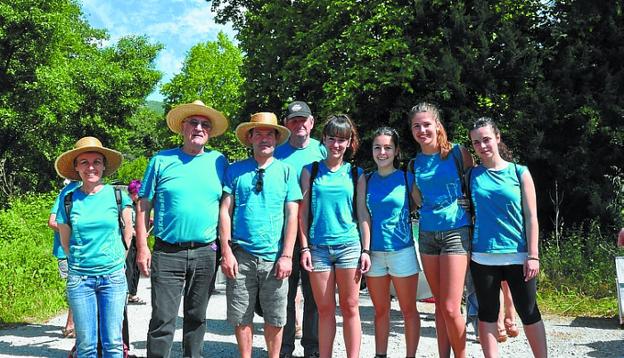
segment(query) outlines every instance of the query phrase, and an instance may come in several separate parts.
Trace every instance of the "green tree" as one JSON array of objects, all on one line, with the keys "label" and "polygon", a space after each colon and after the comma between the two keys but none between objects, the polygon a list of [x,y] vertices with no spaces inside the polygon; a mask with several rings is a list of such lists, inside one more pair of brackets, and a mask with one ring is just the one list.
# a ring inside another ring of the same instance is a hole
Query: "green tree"
[{"label": "green tree", "polygon": [[[241,50],[233,43],[227,37],[224,33],[220,32],[216,40],[198,44],[192,47],[185,59],[181,72],[173,77],[169,83],[163,85],[161,92],[165,97],[165,110],[169,111],[173,106],[184,103],[189,103],[197,99],[202,100],[205,104],[222,112],[230,121],[230,126],[235,127],[238,122],[242,99],[241,86],[244,82],[240,70],[243,60]],[[223,135],[209,142],[210,146],[220,151],[231,160],[241,159],[245,157],[247,153],[230,130]],[[173,140],[180,140],[174,136]]]},{"label": "green tree", "polygon": [[0,159],[4,164],[4,171],[13,175],[13,192],[27,188],[40,191],[48,190],[56,177],[53,167],[55,157],[72,146],[78,137],[89,135],[99,137],[105,145],[115,147],[121,144],[128,126],[127,120],[137,111],[160,78],[160,73],[154,69],[154,59],[162,46],[150,43],[145,37],[127,37],[108,47],[102,47],[101,43],[108,38],[105,31],[92,29],[82,17],[78,4],[72,0],[18,0],[9,2],[0,2],[0,92]]}]

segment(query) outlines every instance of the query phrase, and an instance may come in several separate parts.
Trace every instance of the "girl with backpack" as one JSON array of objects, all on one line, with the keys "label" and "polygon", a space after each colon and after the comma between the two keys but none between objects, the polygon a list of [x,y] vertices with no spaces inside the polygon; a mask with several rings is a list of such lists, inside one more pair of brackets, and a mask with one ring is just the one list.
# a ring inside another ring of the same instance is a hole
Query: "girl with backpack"
[{"label": "girl with backpack", "polygon": [[78,357],[97,357],[98,332],[102,343],[102,357],[122,357],[124,353],[122,339],[122,324],[127,292],[127,285],[124,271],[125,257],[125,249],[132,236],[132,226],[127,224],[122,233],[121,216],[126,223],[132,223],[131,199],[124,193],[118,192],[110,185],[103,183],[103,177],[110,175],[119,167],[122,161],[122,153],[103,147],[99,140],[93,137],[84,137],[77,141],[74,148],[60,155],[55,162],[55,168],[60,176],[73,180],[82,180],[82,185],[66,195],[57,213],[57,220],[63,248],[68,257],[67,293],[69,304],[73,312],[76,337],[76,352]]},{"label": "girl with backpack", "polygon": [[479,328],[481,344],[485,357],[498,357],[497,339],[498,335],[497,322],[500,304],[499,293],[502,281],[507,280],[516,310],[521,320],[530,346],[535,357],[547,357],[547,349],[545,329],[536,300],[536,278],[540,269],[538,238],[538,228],[535,187],[530,173],[527,167],[513,163],[510,152],[501,140],[500,131],[490,117],[476,120],[469,134],[475,151],[480,158],[481,164],[473,168],[468,174],[471,197],[475,210],[475,222],[470,266],[479,305]]},{"label": "girl with backpack", "polygon": [[418,274],[421,270],[416,254],[410,219],[410,189],[413,185],[413,176],[408,176],[405,171],[399,169],[399,136],[395,129],[383,127],[376,130],[373,136],[372,155],[378,169],[368,175],[366,200],[371,217],[371,267],[366,277],[368,290],[375,309],[375,336],[376,358],[387,358],[387,352],[390,318],[390,282],[394,285],[404,321],[404,330],[406,345],[406,358],[415,357],[420,335],[420,317],[416,303],[418,280]]},{"label": "girl with backpack", "polygon": [[319,352],[321,358],[329,358],[333,356],[332,351],[336,330],[335,295],[338,286],[340,308],[343,318],[345,349],[348,357],[359,357],[361,338],[361,326],[359,312],[359,292],[361,275],[367,272],[370,266],[370,220],[365,202],[366,182],[362,169],[356,167],[345,161],[345,157],[352,157],[358,149],[359,139],[355,126],[347,115],[331,115],[323,128],[323,143],[327,150],[327,159],[304,166],[300,180],[303,196],[299,214],[300,225],[299,235],[301,242],[301,266],[309,272],[313,294],[319,313]]},{"label": "girl with backpack", "polygon": [[426,278],[435,298],[435,316],[439,357],[449,357],[451,348],[455,357],[462,358],[466,353],[466,326],[461,310],[461,304],[470,251],[470,236],[471,220],[465,195],[464,170],[473,166],[473,159],[465,148],[449,142],[437,107],[428,103],[420,103],[412,108],[408,116],[412,134],[421,149],[414,159],[415,193],[417,204],[420,208],[419,235],[419,249]]}]

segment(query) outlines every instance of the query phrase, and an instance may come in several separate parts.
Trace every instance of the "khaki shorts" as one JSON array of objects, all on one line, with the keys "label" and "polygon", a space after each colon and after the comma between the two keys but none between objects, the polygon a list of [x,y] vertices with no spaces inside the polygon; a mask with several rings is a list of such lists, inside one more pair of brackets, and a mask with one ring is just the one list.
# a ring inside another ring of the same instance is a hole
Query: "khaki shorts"
[{"label": "khaki shorts", "polygon": [[280,280],[275,277],[276,262],[262,260],[250,254],[240,247],[235,245],[232,250],[238,263],[238,275],[233,279],[228,278],[226,285],[227,309],[227,318],[230,323],[235,326],[252,324],[254,315],[254,308],[258,297],[262,310],[265,323],[276,327],[283,327],[286,323],[288,287],[289,289],[288,279]]}]

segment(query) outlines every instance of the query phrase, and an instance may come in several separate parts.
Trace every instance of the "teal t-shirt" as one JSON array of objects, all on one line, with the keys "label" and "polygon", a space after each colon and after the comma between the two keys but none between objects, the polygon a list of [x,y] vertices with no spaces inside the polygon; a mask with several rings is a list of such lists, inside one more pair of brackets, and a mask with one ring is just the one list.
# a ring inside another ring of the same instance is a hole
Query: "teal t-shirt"
[{"label": "teal t-shirt", "polygon": [[[96,193],[88,195],[77,188],[73,191],[73,202],[70,214],[71,228],[68,262],[69,272],[76,275],[95,276],[110,274],[123,268],[125,263],[125,248],[123,244],[118,218],[119,213],[113,186],[107,184]],[[68,224],[68,219],[63,205],[59,205],[57,213],[57,224]],[[122,191],[122,208],[131,207],[132,203],[128,195]]]},{"label": "teal t-shirt", "polygon": [[442,160],[439,153],[430,155],[418,153],[414,161],[414,171],[416,183],[422,195],[422,205],[420,211],[420,219],[419,226],[421,231],[446,231],[469,225],[469,217],[465,209],[459,205],[457,200],[463,196],[461,182],[453,155],[462,158],[459,145],[454,145],[451,151],[445,160]]},{"label": "teal t-shirt", "polygon": [[397,170],[385,177],[380,176],[378,172],[373,172],[368,179],[367,188],[367,204],[371,217],[371,250],[388,252],[400,250],[414,245],[410,223],[409,213],[408,190],[413,184],[413,177],[407,174],[407,189],[405,171]]},{"label": "teal t-shirt", "polygon": [[281,145],[276,148],[274,153],[274,157],[292,166],[295,170],[297,174],[298,183],[303,167],[315,161],[321,161],[325,159],[327,155],[327,151],[324,145],[317,140],[312,138],[311,137],[308,145],[304,148],[295,148],[288,142]]},{"label": "teal t-shirt", "polygon": [[[64,187],[56,198],[52,207],[49,214],[57,214],[61,202],[63,202],[62,206],[64,211],[64,199],[65,195],[81,185],[81,183],[77,181],[72,181]],[[54,231],[53,250],[53,255],[58,259],[66,259],[67,257],[62,247],[59,233],[56,231]]]},{"label": "teal t-shirt", "polygon": [[481,165],[475,167],[470,174],[470,188],[475,210],[475,222],[472,247],[472,251],[483,253],[510,253],[527,252],[527,246],[521,200],[521,185],[518,179],[528,169],[524,166],[509,163],[505,169],[499,170],[490,170]]},{"label": "teal t-shirt", "polygon": [[207,243],[214,241],[217,236],[217,230],[220,199],[222,194],[224,177],[228,162],[220,152],[212,150],[207,150],[203,153],[195,156],[184,153],[180,147],[162,151],[151,159],[145,173],[139,193],[139,197],[148,199],[153,203],[154,213],[154,235],[164,241],[170,243],[194,242]]},{"label": "teal t-shirt", "polygon": [[283,241],[283,235],[286,203],[301,200],[302,196],[295,171],[291,166],[275,159],[265,168],[262,174],[262,191],[255,191],[260,175],[256,160],[252,157],[232,164],[228,169],[223,191],[233,196],[234,204],[232,227],[232,242],[239,245],[247,252],[261,259],[268,261],[275,261],[281,252]]},{"label": "teal t-shirt", "polygon": [[[320,161],[318,171],[313,183],[310,207],[312,215],[312,224],[309,231],[309,240],[311,245],[335,245],[356,242],[360,241],[357,219],[353,210],[354,189],[351,174],[351,163],[345,163],[335,172],[329,170],[324,161]],[[312,173],[312,163],[304,167],[308,172]],[[358,168],[358,178],[362,173],[362,169]]]}]

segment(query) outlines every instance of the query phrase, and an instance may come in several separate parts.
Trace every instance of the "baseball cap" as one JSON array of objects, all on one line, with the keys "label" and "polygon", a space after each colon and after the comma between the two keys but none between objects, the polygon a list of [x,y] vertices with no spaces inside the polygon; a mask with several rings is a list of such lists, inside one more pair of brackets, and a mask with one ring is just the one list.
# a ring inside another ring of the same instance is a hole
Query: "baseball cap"
[{"label": "baseball cap", "polygon": [[305,102],[301,101],[294,101],[288,105],[287,111],[286,120],[290,119],[294,117],[307,117],[312,115],[311,111],[309,107]]}]

